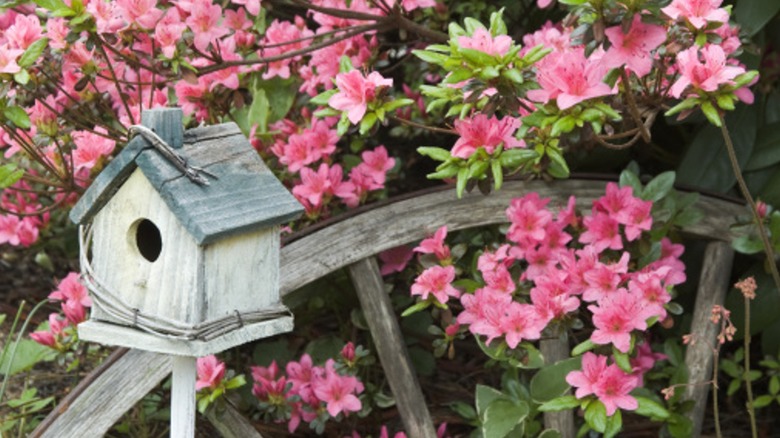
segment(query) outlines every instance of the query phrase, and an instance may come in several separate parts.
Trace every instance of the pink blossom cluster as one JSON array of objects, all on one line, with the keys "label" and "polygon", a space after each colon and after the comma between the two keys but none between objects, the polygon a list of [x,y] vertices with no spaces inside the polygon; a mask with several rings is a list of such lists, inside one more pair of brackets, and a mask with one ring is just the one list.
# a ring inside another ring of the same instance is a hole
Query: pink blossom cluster
[{"label": "pink blossom cluster", "polygon": [[49,294],[48,298],[53,301],[60,302],[63,318],[60,313],[50,313],[49,318],[49,330],[31,332],[32,339],[41,344],[61,350],[66,337],[70,335],[66,329],[77,325],[86,319],[87,313],[87,308],[92,306],[92,302],[84,285],[80,281],[78,273],[71,272],[59,282],[57,289]]},{"label": "pink blossom cluster", "polygon": [[349,174],[345,176],[342,165],[333,162],[338,142],[340,138],[333,126],[336,120],[332,118],[319,119],[311,118],[310,126],[302,128],[292,120],[285,119],[272,125],[272,129],[278,132],[269,150],[291,175],[298,174],[299,180],[295,180],[292,193],[306,208],[308,217],[317,218],[327,213],[328,205],[336,198],[348,207],[355,207],[366,201],[371,193],[384,189],[388,172],[395,166],[395,159],[389,156],[386,148],[380,145],[372,150],[366,150],[361,153],[361,162],[350,169]]},{"label": "pink blossom cluster", "polygon": [[567,375],[566,380],[570,385],[577,388],[575,394],[576,398],[583,398],[590,395],[594,395],[605,405],[607,416],[612,416],[618,408],[629,410],[635,410],[638,406],[638,402],[630,393],[639,383],[637,377],[623,371],[615,364],[607,365],[608,357],[586,352],[582,360],[582,371],[573,371]]},{"label": "pink blossom cluster", "polygon": [[[284,373],[280,373],[279,367],[274,360],[268,367],[252,366],[252,375],[254,382],[252,393],[265,405],[289,409],[288,428],[291,434],[298,429],[302,421],[310,423],[319,417],[326,414],[334,418],[361,411],[362,403],[358,396],[364,391],[364,387],[358,378],[339,369],[334,359],[328,359],[324,366],[314,366],[309,354],[303,354],[299,361],[288,362]],[[347,362],[354,361],[354,345],[348,343],[342,351],[342,359]]]},{"label": "pink blossom cluster", "polygon": [[655,321],[662,321],[668,316],[665,306],[671,299],[669,289],[685,280],[684,264],[678,259],[684,248],[664,238],[660,241],[661,257],[638,270],[628,245],[644,236],[652,228],[651,203],[634,196],[632,188],[609,183],[603,196],[594,201],[589,215],[583,217],[576,211],[576,199],[571,197],[565,206],[556,213],[549,209],[550,200],[533,193],[512,200],[506,213],[510,223],[506,236],[510,242],[490,251],[486,251],[478,258],[477,267],[485,284],[471,293],[461,293],[451,285],[456,278],[446,241],[446,226],[439,229],[434,236],[423,241],[414,251],[435,255],[443,263],[428,268],[418,276],[411,288],[412,295],[445,303],[452,297],[459,297],[462,310],[457,316],[457,322],[476,336],[484,336],[486,345],[500,339],[513,350],[522,342],[540,339],[545,328],[553,321],[563,322],[576,315],[590,315],[594,329],[590,339],[596,345],[612,346],[623,354],[632,354],[633,372],[625,373],[615,365],[606,366],[607,357],[596,359],[590,354],[585,364],[599,369],[592,376],[587,369],[574,378],[581,387],[586,377],[590,383],[578,392],[578,398],[593,393],[606,404],[611,416],[616,407],[631,409],[637,406],[626,395],[642,381],[642,375],[664,356],[653,353],[647,344],[640,344],[632,351],[631,347]]},{"label": "pink blossom cluster", "polygon": [[7,244],[14,246],[23,246],[27,247],[35,243],[39,239],[40,229],[48,224],[50,217],[48,213],[40,215],[33,214],[42,208],[36,194],[29,190],[30,186],[23,180],[16,183],[13,187],[20,190],[4,190],[0,196],[0,208],[4,213],[0,215],[0,245]]}]

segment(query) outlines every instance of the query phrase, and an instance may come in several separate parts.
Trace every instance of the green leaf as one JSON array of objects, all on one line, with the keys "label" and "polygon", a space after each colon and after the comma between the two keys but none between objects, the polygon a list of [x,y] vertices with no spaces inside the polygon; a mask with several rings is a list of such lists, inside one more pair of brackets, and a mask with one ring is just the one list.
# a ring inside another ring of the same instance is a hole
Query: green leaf
[{"label": "green leaf", "polygon": [[476,161],[469,166],[468,179],[480,179],[484,176],[490,165],[487,161]]},{"label": "green leaf", "polygon": [[456,163],[450,163],[445,166],[438,169],[436,172],[425,175],[429,179],[441,179],[450,178],[454,176],[459,172],[460,168]]},{"label": "green leaf", "polygon": [[56,356],[56,350],[42,345],[30,339],[22,339],[17,346],[13,362],[9,365],[14,346],[12,345],[0,364],[0,374],[5,374],[8,368],[8,375],[11,376],[27,370],[31,368],[40,362],[52,361]]},{"label": "green leaf", "polygon": [[613,415],[607,418],[607,422],[606,429],[604,433],[604,438],[612,438],[618,434],[622,428],[622,415],[620,410],[618,408]]},{"label": "green leaf", "polygon": [[672,189],[676,178],[676,173],[673,171],[668,171],[660,174],[648,183],[642,192],[641,199],[648,200],[655,202],[665,197]]},{"label": "green leaf", "polygon": [[718,111],[713,104],[709,101],[702,102],[700,107],[702,112],[709,121],[709,122],[718,127],[721,127],[721,122],[720,115]]},{"label": "green leaf", "polygon": [[308,343],[304,349],[304,352],[310,355],[314,363],[324,363],[327,359],[337,357],[344,345],[344,341],[338,337],[331,335],[315,339]]},{"label": "green leaf", "polygon": [[627,373],[632,373],[632,366],[628,354],[622,352],[618,350],[613,345],[612,351],[615,362],[621,370]]},{"label": "green leaf", "polygon": [[24,170],[19,168],[15,163],[8,163],[0,166],[0,189],[4,189],[9,187],[14,184],[22,178],[24,174]]},{"label": "green leaf", "polygon": [[423,301],[420,301],[406,309],[401,315],[402,317],[406,317],[415,313],[423,310],[431,306],[431,302],[427,300]]},{"label": "green leaf", "polygon": [[253,100],[250,106],[247,117],[248,125],[250,127],[256,124],[258,126],[258,130],[262,133],[267,132],[269,109],[270,104],[266,96],[265,90],[261,88],[254,88],[252,95]]},{"label": "green leaf", "polygon": [[774,396],[768,395],[761,395],[754,399],[753,406],[755,408],[762,408],[767,406],[773,402],[775,398]]},{"label": "green leaf", "polygon": [[424,61],[429,63],[438,65],[442,65],[450,59],[450,56],[445,54],[432,52],[428,50],[413,50],[412,53],[416,56]]},{"label": "green leaf", "polygon": [[570,132],[575,128],[576,124],[576,119],[570,115],[568,115],[561,118],[554,123],[550,135],[556,138],[562,134]]},{"label": "green leaf", "polygon": [[750,0],[748,1],[741,1],[737,2],[734,11],[734,15],[741,28],[750,36],[752,36],[759,32],[768,22],[780,12],[780,2],[773,0]]},{"label": "green leaf", "polygon": [[546,155],[552,160],[548,169],[548,173],[554,177],[562,179],[568,177],[570,173],[568,166],[565,160],[561,154],[557,150],[550,148],[546,148]]},{"label": "green leaf", "polygon": [[359,131],[361,135],[364,135],[373,128],[377,121],[377,116],[374,112],[366,113],[360,123]]},{"label": "green leaf", "polygon": [[43,8],[53,12],[70,11],[70,8],[61,0],[33,0],[35,4]]},{"label": "green leaf", "polygon": [[637,175],[629,169],[626,169],[621,172],[619,179],[619,187],[631,187],[634,195],[640,195],[643,191],[642,184]]},{"label": "green leaf", "polygon": [[507,397],[505,394],[498,390],[488,386],[478,384],[475,391],[475,404],[477,411],[480,415],[485,412],[488,406],[494,401],[500,399],[506,399]]},{"label": "green leaf", "polygon": [[502,151],[500,157],[501,165],[506,168],[514,169],[525,163],[538,157],[538,153],[536,151],[527,149],[514,148],[512,149]]},{"label": "green leaf", "polygon": [[463,167],[459,169],[457,176],[456,188],[456,192],[458,199],[462,198],[468,179],[468,173],[469,171],[468,167]]},{"label": "green leaf", "polygon": [[16,126],[23,129],[29,129],[31,126],[31,122],[29,117],[25,110],[17,106],[8,106],[3,109],[3,115]]},{"label": "green leaf", "polygon": [[561,411],[564,410],[571,409],[581,406],[582,400],[578,399],[572,395],[565,395],[553,399],[543,403],[538,409],[543,412]]},{"label": "green leaf", "polygon": [[606,431],[607,421],[606,409],[603,403],[597,400],[593,400],[588,406],[585,411],[584,417],[586,422],[590,428],[598,432],[604,433]]},{"label": "green leaf", "polygon": [[481,51],[473,49],[460,48],[459,52],[466,60],[474,65],[479,66],[488,66],[496,64],[496,58],[493,56]]},{"label": "green leaf", "polygon": [[666,111],[664,115],[668,117],[676,114],[685,110],[694,108],[699,105],[699,98],[692,97],[684,100]]},{"label": "green leaf", "polygon": [[342,73],[347,73],[351,71],[356,70],[355,69],[349,57],[345,55],[340,58],[339,63],[339,72]]},{"label": "green leaf", "polygon": [[495,190],[499,190],[502,186],[503,182],[503,172],[500,160],[491,160],[491,169],[494,182],[494,186]]},{"label": "green leaf", "polygon": [[429,147],[423,146],[417,148],[417,152],[422,155],[427,156],[435,160],[440,161],[445,161],[451,158],[450,151],[442,148],[436,147]]},{"label": "green leaf", "polygon": [[589,338],[573,348],[572,352],[572,356],[580,356],[586,352],[591,350],[597,346]]},{"label": "green leaf", "polygon": [[538,371],[531,380],[530,385],[530,393],[534,401],[541,402],[552,400],[560,396],[570,388],[570,386],[565,379],[570,372],[581,369],[581,357],[574,357],[557,362],[554,364],[546,366]]},{"label": "green leaf", "polygon": [[27,68],[33,65],[40,57],[44,50],[47,46],[49,41],[48,37],[44,37],[39,39],[30,45],[25,51],[22,55],[17,62],[19,66],[23,68]]},{"label": "green leaf", "polygon": [[26,85],[29,81],[30,77],[28,71],[25,69],[23,69],[18,72],[14,74],[14,81],[21,85]]},{"label": "green leaf", "polygon": [[481,416],[482,424],[482,430],[484,438],[501,438],[505,437],[519,424],[524,421],[529,412],[528,404],[522,401],[516,402],[509,400],[499,399],[492,402],[487,408]]},{"label": "green leaf", "polygon": [[337,89],[332,89],[319,94],[315,97],[311,98],[309,102],[315,105],[322,106],[327,105],[330,98],[334,95],[340,91]]},{"label": "green leaf", "polygon": [[[773,395],[777,395],[780,390],[780,377],[779,379],[777,375],[775,375],[770,378],[769,387],[769,393]],[[0,324],[2,323],[0,320]]]},{"label": "green leaf", "polygon": [[634,396],[638,403],[638,408],[634,411],[636,414],[648,417],[654,420],[664,420],[670,417],[670,413],[661,404],[651,399],[639,396]]}]

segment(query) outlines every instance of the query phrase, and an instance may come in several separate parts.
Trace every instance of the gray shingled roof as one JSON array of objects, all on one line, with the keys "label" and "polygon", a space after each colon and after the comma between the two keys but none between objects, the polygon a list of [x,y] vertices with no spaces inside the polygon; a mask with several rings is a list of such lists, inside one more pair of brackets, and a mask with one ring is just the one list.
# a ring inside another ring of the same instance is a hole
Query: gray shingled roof
[{"label": "gray shingled roof", "polygon": [[227,124],[185,130],[183,147],[176,150],[193,165],[201,167],[218,176],[217,180],[209,178],[210,186],[199,185],[186,178],[140,136],[133,138],[119,155],[101,172],[69,214],[74,223],[87,223],[99,211],[138,166],[182,224],[199,244],[206,244],[224,237],[290,221],[299,216],[303,210],[301,205],[270,171],[235,124]]}]

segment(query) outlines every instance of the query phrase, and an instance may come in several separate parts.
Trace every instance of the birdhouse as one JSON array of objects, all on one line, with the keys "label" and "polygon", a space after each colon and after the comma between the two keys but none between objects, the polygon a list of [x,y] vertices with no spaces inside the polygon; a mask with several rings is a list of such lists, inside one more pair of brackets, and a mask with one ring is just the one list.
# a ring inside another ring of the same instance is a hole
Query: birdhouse
[{"label": "birdhouse", "polygon": [[136,128],[138,133],[98,176],[70,213],[71,220],[80,225],[82,278],[90,290],[94,303],[90,320],[78,325],[81,339],[107,344],[186,356],[205,356],[253,340],[292,330],[292,314],[279,302],[279,278],[280,225],[298,217],[303,208],[265,165],[252,146],[234,123],[183,130],[181,109],[168,108],[145,111],[142,116],[144,129]]}]

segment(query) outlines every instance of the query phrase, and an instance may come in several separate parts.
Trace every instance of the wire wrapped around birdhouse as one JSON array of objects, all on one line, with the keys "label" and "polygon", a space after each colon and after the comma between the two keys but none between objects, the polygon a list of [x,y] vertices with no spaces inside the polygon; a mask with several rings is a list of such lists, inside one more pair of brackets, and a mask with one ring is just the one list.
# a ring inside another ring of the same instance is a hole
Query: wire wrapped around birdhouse
[{"label": "wire wrapped around birdhouse", "polygon": [[80,260],[82,280],[92,294],[93,305],[98,307],[104,312],[123,324],[153,334],[170,339],[183,340],[198,340],[207,341],[249,324],[276,319],[285,316],[293,316],[288,308],[280,303],[263,310],[241,312],[237,309],[231,314],[199,324],[187,324],[173,319],[145,313],[129,305],[101,281],[93,270],[88,256],[92,237],[91,227],[83,224],[79,229]]}]

